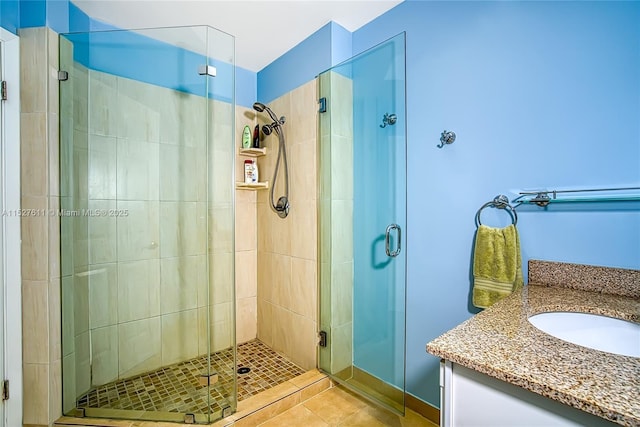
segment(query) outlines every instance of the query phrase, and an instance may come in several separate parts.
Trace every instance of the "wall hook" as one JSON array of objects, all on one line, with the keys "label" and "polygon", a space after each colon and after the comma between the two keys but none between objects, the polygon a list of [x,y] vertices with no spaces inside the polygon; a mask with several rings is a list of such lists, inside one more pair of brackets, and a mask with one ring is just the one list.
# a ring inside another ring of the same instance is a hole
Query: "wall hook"
[{"label": "wall hook", "polygon": [[450,131],[444,130],[441,134],[440,140],[440,144],[436,147],[441,148],[446,144],[451,144],[455,141],[456,137],[456,134],[452,131]]}]

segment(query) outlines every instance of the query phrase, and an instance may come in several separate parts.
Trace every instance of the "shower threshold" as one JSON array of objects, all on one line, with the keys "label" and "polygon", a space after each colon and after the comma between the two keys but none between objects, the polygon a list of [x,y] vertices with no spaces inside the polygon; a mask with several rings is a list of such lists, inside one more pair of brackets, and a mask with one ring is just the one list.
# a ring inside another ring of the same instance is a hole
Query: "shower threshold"
[{"label": "shower threshold", "polygon": [[211,354],[211,372],[217,373],[217,380],[208,387],[202,385],[202,375],[207,372],[208,360],[207,356],[203,356],[129,378],[116,381],[100,386],[81,396],[77,401],[77,408],[90,416],[97,409],[103,410],[130,411],[182,414],[186,413],[205,414],[221,414],[225,408],[231,406],[230,398],[233,398],[233,375],[239,367],[251,368],[247,374],[237,374],[238,401],[241,401],[289,380],[306,372],[282,355],[271,349],[256,339],[239,345],[237,349],[237,365],[234,364],[232,348]]}]

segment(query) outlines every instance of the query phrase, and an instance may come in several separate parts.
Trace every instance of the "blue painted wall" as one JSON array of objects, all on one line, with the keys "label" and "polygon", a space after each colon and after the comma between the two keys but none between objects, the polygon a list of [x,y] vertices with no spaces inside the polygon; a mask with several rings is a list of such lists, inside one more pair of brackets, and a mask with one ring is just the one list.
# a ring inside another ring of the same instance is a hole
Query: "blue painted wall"
[{"label": "blue painted wall", "polygon": [[20,17],[19,28],[37,27],[46,26],[59,33],[69,32],[69,10],[70,4],[68,0],[20,0]]},{"label": "blue painted wall", "polygon": [[334,22],[331,22],[331,66],[334,66],[351,58],[353,54],[352,43],[352,33],[340,25]]},{"label": "blue painted wall", "polygon": [[315,78],[321,72],[343,61],[348,59],[352,56],[351,39],[351,33],[335,22],[330,22],[324,26],[257,73],[257,94],[259,102],[268,103]]},{"label": "blue painted wall", "polygon": [[[118,31],[110,33],[95,33],[90,44],[85,36],[72,36],[74,43],[79,43],[75,52],[78,61],[91,68],[112,74],[194,94],[205,95],[230,103],[233,99],[234,77],[236,81],[236,104],[250,107],[256,99],[257,87],[257,73],[237,67],[235,75],[231,64],[213,59],[208,62],[218,68],[218,76],[214,79],[208,79],[208,87],[196,72],[198,65],[203,64],[207,61],[202,55],[145,37],[130,31]],[[0,21],[2,26],[15,33],[18,28],[37,27],[46,26],[59,33],[91,31],[118,30],[118,28],[90,17],[69,0],[24,0],[18,1],[0,0]]]},{"label": "blue painted wall", "polygon": [[[438,359],[426,353],[424,344],[477,312],[469,303],[474,216],[480,206],[502,192],[512,198],[519,189],[608,187],[622,185],[640,186],[640,2],[416,2],[404,2],[353,34],[353,50],[355,54],[400,32],[407,31],[408,206],[407,391],[438,406]],[[519,224],[523,259],[543,259],[640,269],[640,209],[637,202],[629,211],[610,206],[592,205],[560,209],[521,208]],[[482,213],[483,224],[505,226],[508,216],[503,212],[489,209]],[[443,129],[456,131],[457,141],[442,149],[435,148]]]},{"label": "blue painted wall", "polygon": [[59,33],[65,33],[71,31],[88,31],[90,28],[90,18],[76,6],[68,0],[0,0],[0,26],[16,34],[19,28],[39,27],[46,26]]},{"label": "blue painted wall", "polygon": [[20,4],[20,23],[19,21],[20,28],[37,27],[46,25],[46,1],[40,0],[36,0],[32,1],[21,1]]},{"label": "blue painted wall", "polygon": [[257,101],[257,73],[238,66],[236,66],[235,84],[236,92],[236,105],[252,108],[253,103]]},{"label": "blue painted wall", "polygon": [[276,60],[257,73],[257,98],[260,102],[267,103],[303,84],[315,78],[320,71],[331,67],[331,23],[324,26]]},{"label": "blue painted wall", "polygon": [[20,0],[0,0],[0,26],[9,31],[17,35],[17,29],[19,28],[20,18]]},{"label": "blue painted wall", "polygon": [[[138,32],[121,30],[119,31],[102,31],[87,33],[71,34],[64,36],[74,43],[74,60],[91,69],[151,84],[201,96],[206,96],[226,102],[233,102],[234,77],[233,66],[226,62],[209,59],[205,56],[146,36],[144,31]],[[205,78],[198,74],[198,67],[207,63],[216,67],[217,73],[216,78]],[[203,27],[197,29],[206,41],[208,31],[216,31]],[[231,36],[227,42],[232,43]],[[190,27],[194,32],[196,27]]]}]

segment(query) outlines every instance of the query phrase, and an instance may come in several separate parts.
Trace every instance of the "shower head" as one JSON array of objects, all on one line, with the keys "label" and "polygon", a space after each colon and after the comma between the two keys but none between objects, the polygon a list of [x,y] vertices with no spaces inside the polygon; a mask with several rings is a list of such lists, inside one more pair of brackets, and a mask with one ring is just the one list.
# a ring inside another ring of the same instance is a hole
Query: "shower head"
[{"label": "shower head", "polygon": [[268,136],[269,135],[272,133],[275,122],[274,124],[268,125],[263,125],[262,130],[263,133]]},{"label": "shower head", "polygon": [[274,112],[268,107],[264,104],[259,102],[255,102],[253,105],[253,109],[257,111],[258,112],[265,112],[265,110],[273,121],[278,121],[278,119]]},{"label": "shower head", "polygon": [[[285,123],[285,116],[278,118],[272,110],[264,104],[259,102],[254,102],[253,109],[260,113],[267,112],[273,123],[262,125],[262,132],[267,136],[275,132],[277,134],[279,142],[278,147],[278,153],[274,170],[273,180],[273,184],[270,189],[270,198],[271,208],[277,213],[280,218],[286,218],[289,212],[290,207],[288,199],[289,187],[288,168],[286,154],[284,133],[282,127]],[[279,198],[277,203],[274,202],[274,190],[281,160],[282,158],[284,165],[285,196]]]}]

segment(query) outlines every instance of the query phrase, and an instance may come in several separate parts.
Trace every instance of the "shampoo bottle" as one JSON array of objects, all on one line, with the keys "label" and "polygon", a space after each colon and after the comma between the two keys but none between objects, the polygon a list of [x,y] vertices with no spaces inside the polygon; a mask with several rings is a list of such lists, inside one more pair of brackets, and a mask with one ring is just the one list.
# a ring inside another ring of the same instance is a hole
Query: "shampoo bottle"
[{"label": "shampoo bottle", "polygon": [[245,175],[245,184],[253,184],[258,183],[259,178],[257,161],[254,159],[248,159],[244,161]]},{"label": "shampoo bottle", "polygon": [[259,125],[256,125],[254,129],[253,138],[253,148],[260,148],[260,134]]},{"label": "shampoo bottle", "polygon": [[252,159],[253,167],[253,183],[258,183],[259,181],[259,176],[257,159]]},{"label": "shampoo bottle", "polygon": [[242,138],[242,148],[251,148],[252,137],[250,128],[247,124],[243,129]]},{"label": "shampoo bottle", "polygon": [[248,159],[244,161],[244,166],[245,178],[244,180],[246,184],[250,184],[253,183],[253,164],[252,160]]}]

